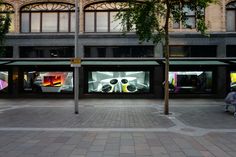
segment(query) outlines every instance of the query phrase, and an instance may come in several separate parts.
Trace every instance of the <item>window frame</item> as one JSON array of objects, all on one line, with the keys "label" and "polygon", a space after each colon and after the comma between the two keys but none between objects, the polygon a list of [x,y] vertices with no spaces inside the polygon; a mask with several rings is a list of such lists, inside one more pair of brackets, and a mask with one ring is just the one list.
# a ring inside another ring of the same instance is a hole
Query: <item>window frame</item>
[{"label": "window frame", "polygon": [[[236,30],[236,1],[234,1],[229,3],[228,3],[225,8],[226,8],[225,17],[226,20],[225,23],[226,32],[235,32]],[[227,12],[229,11],[234,11],[234,30],[228,30],[227,27],[228,29],[227,20]]]},{"label": "window frame", "polygon": [[[185,22],[190,18],[194,18],[194,23],[196,23],[192,26],[195,26],[190,28],[192,29],[196,29],[197,20],[196,17],[196,12],[197,8],[194,9],[196,10],[190,10],[190,11],[195,13],[193,14],[189,14],[187,11],[185,15],[186,16],[186,20]],[[189,28],[185,26],[182,21],[180,21],[176,24],[178,24],[178,27],[174,27],[175,23],[175,21],[173,21],[172,25],[172,29],[176,30],[179,29],[187,29]],[[186,4],[186,3],[182,3],[184,4],[177,4],[175,5],[183,10],[185,8]],[[203,11],[204,19],[205,17],[205,8]]]},{"label": "window frame", "polygon": [[[83,18],[84,22],[83,27],[85,33],[120,33],[122,32],[122,30],[118,31],[112,31],[111,24],[111,13],[115,12],[119,12],[121,10],[125,11],[126,8],[121,8],[123,7],[118,4],[121,3],[127,3],[123,1],[108,1],[106,2],[97,2],[89,4],[88,5],[84,7],[84,13]],[[105,31],[103,32],[97,31],[97,13],[99,12],[106,12],[108,14],[107,27],[108,27],[106,32]],[[93,30],[95,31],[86,31],[86,13],[94,13],[93,17],[94,19],[94,23]],[[104,9],[103,7],[104,5]],[[112,4],[114,5],[111,5]]]},{"label": "window frame", "polygon": [[15,26],[15,19],[14,21],[15,15],[15,11],[13,5],[12,5],[8,3],[2,3],[1,2],[0,7],[3,6],[4,6],[4,9],[2,10],[0,10],[0,15],[6,16],[8,13],[10,18],[11,20],[11,22],[9,28],[9,33],[14,32],[15,28],[14,24]]},{"label": "window frame", "polygon": [[[20,10],[20,33],[73,33],[71,26],[72,20],[71,22],[72,13],[75,12],[74,8],[70,10],[48,10],[43,9],[41,10],[24,10],[24,8],[26,8],[32,5],[36,5],[36,4],[40,5],[49,4],[55,4],[59,5],[62,4],[67,5],[74,6],[74,4],[59,2],[46,2],[44,3],[35,3],[23,6]],[[43,13],[56,13],[57,17],[57,26],[56,31],[48,31],[44,32],[43,29]],[[33,13],[38,13],[40,14],[40,18],[39,23],[40,27],[39,32],[32,32],[31,26],[32,28],[31,20],[32,22],[32,17],[31,17]],[[68,31],[60,31],[60,17],[61,13],[67,13],[68,15]],[[29,20],[27,25],[29,26],[27,32],[23,32],[22,29],[22,19],[23,13],[27,13],[29,14],[28,17]]]}]

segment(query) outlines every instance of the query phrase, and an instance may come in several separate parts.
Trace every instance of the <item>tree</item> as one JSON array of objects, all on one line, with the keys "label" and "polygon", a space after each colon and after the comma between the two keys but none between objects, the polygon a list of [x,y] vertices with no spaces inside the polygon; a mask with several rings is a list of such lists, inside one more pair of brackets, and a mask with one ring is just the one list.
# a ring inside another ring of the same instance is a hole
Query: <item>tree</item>
[{"label": "tree", "polygon": [[196,27],[195,25],[197,31],[204,35],[207,35],[206,31],[207,27],[205,22],[204,11],[207,6],[211,3],[215,2],[215,0],[140,0],[142,1],[134,0],[128,0],[127,3],[123,3],[122,8],[126,8],[117,14],[116,18],[121,20],[121,24],[126,32],[134,30],[138,36],[140,41],[151,41],[155,44],[161,42],[164,48],[163,50],[165,57],[165,73],[164,108],[164,113],[169,115],[169,85],[168,81],[169,73],[169,26],[170,20],[177,23],[181,23],[187,28],[192,28],[192,26],[187,23],[187,11],[195,11]]},{"label": "tree", "polygon": [[[9,31],[11,20],[9,14],[0,14],[0,57],[3,56],[5,51],[4,44],[5,39],[6,35]],[[0,0],[0,8],[2,4],[2,1]]]}]

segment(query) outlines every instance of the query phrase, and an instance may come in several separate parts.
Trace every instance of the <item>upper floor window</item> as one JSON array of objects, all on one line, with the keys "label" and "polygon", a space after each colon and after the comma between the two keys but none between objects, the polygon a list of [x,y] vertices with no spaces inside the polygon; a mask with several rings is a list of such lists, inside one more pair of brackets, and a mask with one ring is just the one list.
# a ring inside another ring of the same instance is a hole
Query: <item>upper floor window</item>
[{"label": "upper floor window", "polygon": [[[187,4],[183,5],[177,5],[174,7],[182,8],[182,10],[185,15],[185,20],[184,22],[180,21],[182,22],[174,22],[173,24],[173,28],[176,29],[182,29],[189,28],[193,29],[196,28],[196,13],[197,9],[191,9],[189,5]],[[201,15],[204,15],[204,10],[200,9],[199,10]]]},{"label": "upper floor window", "polygon": [[227,5],[226,6],[226,30],[229,31],[236,31],[236,18],[235,20],[236,16],[236,2],[232,2]]},{"label": "upper floor window", "polygon": [[121,32],[122,30],[121,21],[120,19],[116,20],[116,15],[120,9],[125,9],[123,4],[126,2],[103,2],[101,3],[97,3],[86,6],[84,10],[84,15],[85,21],[84,28],[85,32]]},{"label": "upper floor window", "polygon": [[7,16],[7,13],[9,15],[11,20],[11,24],[9,30],[9,32],[13,32],[14,30],[14,9],[12,5],[6,3],[2,3],[1,5],[0,3],[0,15],[5,16]]},{"label": "upper floor window", "polygon": [[85,46],[85,52],[84,56],[89,58],[98,57],[104,58],[107,57],[113,58],[126,57],[153,57],[154,55],[154,46]]},{"label": "upper floor window", "polygon": [[190,45],[186,46],[180,45],[171,45],[170,48],[170,57],[216,57],[217,53],[217,46],[213,45]]},{"label": "upper floor window", "polygon": [[21,8],[21,32],[27,33],[32,32],[74,32],[75,30],[75,6],[72,4],[64,3],[50,2],[48,3],[42,3],[30,4],[25,6]]}]

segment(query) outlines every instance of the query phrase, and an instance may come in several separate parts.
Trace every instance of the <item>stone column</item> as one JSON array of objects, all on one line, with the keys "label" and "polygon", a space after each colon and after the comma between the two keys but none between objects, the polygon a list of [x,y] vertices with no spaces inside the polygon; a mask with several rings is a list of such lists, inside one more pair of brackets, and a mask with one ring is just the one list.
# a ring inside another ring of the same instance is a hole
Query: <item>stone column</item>
[{"label": "stone column", "polygon": [[19,58],[20,57],[19,46],[13,46],[13,58]]}]

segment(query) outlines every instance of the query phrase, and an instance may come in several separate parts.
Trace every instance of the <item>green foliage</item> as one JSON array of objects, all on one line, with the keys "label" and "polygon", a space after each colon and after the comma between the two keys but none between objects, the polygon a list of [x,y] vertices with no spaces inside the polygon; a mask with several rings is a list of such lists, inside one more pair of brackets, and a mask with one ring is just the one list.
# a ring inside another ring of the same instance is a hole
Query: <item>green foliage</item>
[{"label": "green foliage", "polygon": [[196,30],[200,32],[204,35],[208,35],[206,32],[207,28],[204,15],[204,11],[207,6],[216,0],[193,0],[189,1],[185,0],[167,0],[163,1],[159,0],[144,0],[140,1],[134,0],[128,0],[126,4],[124,4],[123,8],[127,8],[125,11],[123,10],[118,13],[116,18],[121,19],[121,23],[126,33],[132,30],[135,30],[138,36],[140,41],[152,41],[156,43],[160,42],[168,34],[169,28],[164,26],[169,25],[169,19],[175,22],[180,22],[187,28],[192,28],[186,23],[187,15],[186,9],[190,10],[195,12],[196,18]]},{"label": "green foliage", "polygon": [[[6,33],[10,32],[9,31],[9,29],[11,21],[9,14],[6,14],[6,16],[0,14],[0,57],[4,56],[5,50],[4,46],[4,42],[6,35]],[[1,2],[0,0],[0,4],[1,6]]]}]

